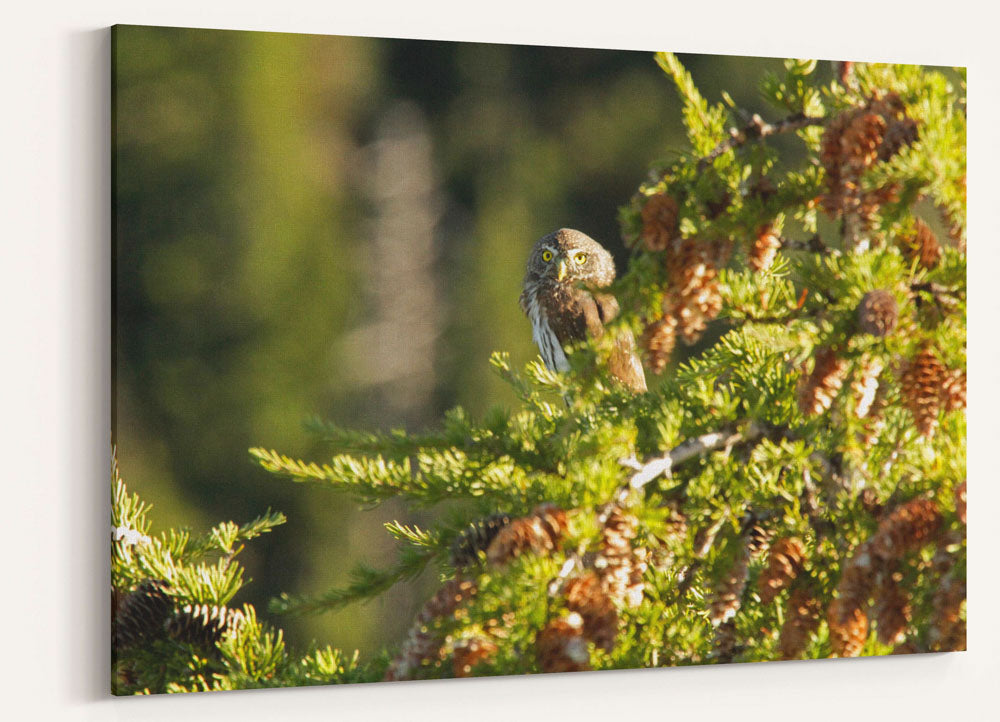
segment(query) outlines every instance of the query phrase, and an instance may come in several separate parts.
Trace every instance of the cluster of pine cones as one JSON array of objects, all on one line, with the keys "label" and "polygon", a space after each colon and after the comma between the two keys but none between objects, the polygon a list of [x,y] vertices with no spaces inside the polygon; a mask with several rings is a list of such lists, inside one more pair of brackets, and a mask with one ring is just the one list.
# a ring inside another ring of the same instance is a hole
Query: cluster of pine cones
[{"label": "cluster of pine cones", "polygon": [[[642,339],[649,369],[655,374],[662,373],[679,337],[687,344],[693,344],[700,338],[708,323],[719,314],[722,304],[717,275],[728,259],[732,246],[729,240],[701,240],[681,237],[679,229],[680,203],[666,191],[642,197],[640,241],[648,251],[664,253],[666,282],[660,317],[646,323]],[[820,157],[825,171],[826,192],[818,200],[830,216],[844,218],[845,240],[850,246],[883,205],[899,201],[901,186],[891,182],[874,189],[863,189],[861,175],[876,163],[887,161],[918,139],[918,124],[907,115],[904,103],[897,93],[872,96],[864,105],[843,111],[827,125],[822,140]],[[919,258],[924,267],[933,268],[941,258],[940,243],[926,224],[917,220],[912,235],[901,239],[899,245],[906,256]],[[773,224],[765,223],[757,229],[749,246],[748,265],[759,272],[770,269],[782,244]],[[765,177],[758,185],[771,185]]]},{"label": "cluster of pine cones", "polygon": [[[502,565],[524,553],[549,554],[558,549],[567,527],[566,512],[550,504],[543,504],[526,517],[512,518],[504,514],[495,514],[472,524],[455,538],[451,551],[451,563],[459,569],[477,564],[483,552],[489,565]],[[386,681],[413,679],[426,664],[438,662],[448,654],[439,626],[445,619],[459,615],[463,604],[474,597],[478,591],[477,585],[460,574],[447,582],[424,606],[418,614],[399,653],[392,661],[384,677]],[[482,635],[459,640],[453,644],[452,658],[455,676],[470,676],[479,663],[489,661],[498,646],[490,639]]]},{"label": "cluster of pine cones", "polygon": [[649,251],[664,252],[667,284],[662,304],[662,317],[647,324],[643,336],[643,345],[646,351],[649,369],[656,374],[661,373],[673,350],[678,336],[687,344],[693,344],[700,338],[708,322],[717,316],[722,306],[721,294],[717,278],[719,270],[725,263],[732,248],[728,241],[705,241],[680,237],[678,226],[678,202],[667,193],[659,193],[646,198],[641,211],[643,226],[641,238],[644,245]]},{"label": "cluster of pine cones", "polygon": [[[858,656],[874,621],[879,640],[901,653],[915,649],[906,639],[913,610],[901,582],[917,551],[934,543],[939,547],[932,566],[938,580],[930,649],[963,649],[965,629],[959,612],[966,595],[964,577],[954,572],[955,561],[941,532],[942,516],[935,502],[918,498],[882,516],[878,530],[845,560],[834,600],[824,606],[810,569],[806,544],[795,535],[770,541],[759,527],[749,527],[737,541],[737,549],[708,602],[708,619],[716,630],[717,659],[732,660],[735,647],[735,617],[746,593],[752,561],[766,549],[768,559],[756,582],[761,603],[774,604],[787,591],[778,644],[782,659],[800,658],[825,616],[834,655]],[[636,519],[613,504],[600,511],[602,546],[558,584],[556,613],[534,639],[539,668],[550,673],[590,669],[589,643],[608,652],[616,646],[622,608],[640,604],[644,590],[643,575],[650,561],[646,549],[635,545]],[[679,200],[664,191],[642,198],[640,240],[647,251],[662,254],[665,283],[660,316],[646,324],[642,339],[650,371],[661,374],[679,338],[686,344],[696,343],[723,306],[718,276],[732,252],[732,242],[681,237]],[[843,112],[827,125],[820,144],[826,187],[818,202],[830,216],[842,218],[846,244],[853,243],[883,205],[899,202],[901,187],[892,181],[876,188],[863,188],[862,174],[877,163],[888,161],[918,139],[918,129],[899,96],[889,92]],[[835,344],[820,347],[801,371],[796,403],[803,414],[814,417],[830,410],[841,393],[849,390],[849,410],[866,424],[862,440],[871,445],[884,426],[886,401],[885,361],[869,353],[851,359]],[[502,565],[523,553],[546,555],[558,551],[567,527],[567,512],[546,504],[522,519],[499,514],[480,521],[456,539],[451,558],[457,569],[478,563],[483,552],[489,565]],[[932,436],[942,412],[966,407],[966,372],[945,367],[932,344],[924,343],[897,371],[901,400],[923,436]],[[447,658],[447,646],[434,629],[436,622],[453,615],[476,593],[475,583],[459,578],[447,583],[426,605],[386,678],[409,678],[427,661]],[[885,288],[867,292],[857,306],[856,332],[882,338],[894,333],[900,321],[896,295]],[[936,268],[942,257],[941,244],[929,226],[919,219],[896,243],[906,258],[926,269]],[[499,646],[486,633],[453,641],[450,652],[456,676],[468,676],[493,657]],[[748,266],[762,273],[772,268],[783,241],[772,223],[758,227],[748,247]],[[964,482],[957,503],[959,520],[965,521]]]},{"label": "cluster of pine cones", "polygon": [[[899,371],[899,383],[902,401],[912,416],[918,432],[927,437],[933,436],[938,425],[941,412],[949,412],[965,408],[967,400],[967,375],[963,369],[946,367],[939,359],[933,345],[925,342],[912,358],[904,362]],[[848,363],[829,347],[820,349],[816,354],[812,371],[801,376],[798,397],[799,408],[805,415],[816,415],[828,410],[842,387],[847,374]],[[885,400],[879,380],[884,364],[876,357],[864,357],[855,364],[856,373],[851,386],[855,416],[867,419],[865,443],[871,445],[882,427]]]},{"label": "cluster of pine cones", "polygon": [[582,574],[569,578],[563,586],[562,597],[567,613],[551,621],[537,636],[536,652],[540,667],[546,672],[586,670],[590,668],[590,656],[587,650],[587,641],[606,651],[614,650],[620,626],[619,607],[637,607],[642,601],[644,590],[643,576],[648,566],[648,550],[634,545],[637,519],[613,503],[600,511],[602,541],[599,550],[585,561],[586,569]]},{"label": "cluster of pine cones", "polygon": [[[912,357],[904,361],[897,371],[902,402],[910,412],[920,434],[929,437],[935,434],[941,411],[948,412],[966,408],[967,373],[961,368],[947,368],[940,360],[932,342],[923,342]],[[811,371],[804,364],[798,390],[798,405],[804,415],[818,415],[830,409],[845,383],[851,364],[832,347],[821,347],[814,355]],[[886,405],[884,387],[879,380],[884,368],[884,362],[876,356],[865,355],[853,363],[854,375],[850,388],[855,417],[867,420],[865,442],[867,446],[874,442],[883,424],[882,414]],[[898,324],[898,305],[892,294],[883,288],[864,294],[857,310],[857,327],[860,332],[882,338],[892,332]]]},{"label": "cluster of pine cones", "polygon": [[[610,505],[599,511],[601,523],[601,545],[583,560],[583,569],[563,581],[557,595],[563,611],[538,632],[535,642],[535,653],[542,671],[577,671],[591,668],[588,642],[607,651],[614,649],[620,626],[619,607],[636,606],[642,601],[644,587],[643,576],[647,568],[647,550],[634,544],[637,520],[618,506]],[[489,566],[501,566],[526,553],[545,555],[558,551],[567,530],[567,512],[550,504],[538,506],[530,515],[513,519],[504,515],[494,515],[472,525],[457,537],[452,549],[452,560],[459,569],[478,563],[483,553]],[[391,664],[385,678],[389,680],[410,679],[418,674],[423,666],[447,659],[449,641],[439,628],[442,621],[461,614],[461,607],[478,592],[476,584],[460,575],[445,584],[425,605],[418,615],[400,652]],[[499,647],[490,635],[502,636],[512,617],[486,627],[483,633],[453,641],[450,645],[454,674],[459,677],[470,676],[479,664],[489,662]]]},{"label": "cluster of pine cones", "polygon": [[[907,640],[912,613],[911,600],[903,588],[904,573],[924,564],[916,552],[933,544],[938,548],[928,571],[935,576],[936,590],[932,600],[932,627],[926,647],[935,652],[965,649],[965,624],[961,617],[961,606],[965,599],[965,578],[955,570],[956,559],[948,547],[959,540],[958,532],[944,533],[942,515],[936,503],[922,497],[901,505],[882,518],[875,534],[856,548],[843,564],[835,599],[824,610],[813,574],[808,567],[808,551],[802,540],[793,536],[780,537],[769,544],[767,562],[757,579],[758,595],[764,605],[776,603],[781,592],[788,590],[778,644],[781,659],[800,659],[825,616],[829,628],[832,651],[837,657],[859,656],[867,639],[871,622],[875,624],[879,641],[886,645],[895,645],[895,654],[919,651],[915,643]],[[723,574],[709,607],[709,619],[717,628],[715,644],[719,661],[730,661],[735,641],[732,619],[738,610],[748,581],[747,562],[756,552],[744,535],[743,544],[729,570]],[[965,482],[955,490],[959,521],[965,524]]]},{"label": "cluster of pine cones", "polygon": [[[947,549],[950,540],[941,534],[942,516],[937,504],[928,499],[919,498],[898,507],[882,519],[876,534],[856,548],[843,567],[836,597],[826,613],[834,655],[845,657],[859,655],[868,636],[870,621],[874,621],[879,641],[887,645],[895,645],[900,654],[917,650],[914,646],[905,642],[912,611],[909,597],[901,586],[904,566],[920,549],[930,544],[937,544],[938,549],[931,567],[937,578],[937,591],[933,599],[933,624],[929,648],[935,651],[947,651],[965,648],[965,625],[960,618],[960,608],[965,599],[965,577],[954,573],[955,558]],[[964,495],[964,482],[958,492]]]},{"label": "cluster of pine cones", "polygon": [[820,159],[825,169],[826,190],[821,200],[823,208],[832,216],[841,216],[848,220],[857,222],[858,228],[844,228],[850,236],[869,223],[874,212],[885,203],[898,200],[899,186],[893,183],[867,192],[861,185],[861,174],[876,163],[886,161],[917,140],[918,130],[916,122],[907,116],[904,103],[896,93],[870,98],[865,105],[842,112],[827,125],[821,141]]}]

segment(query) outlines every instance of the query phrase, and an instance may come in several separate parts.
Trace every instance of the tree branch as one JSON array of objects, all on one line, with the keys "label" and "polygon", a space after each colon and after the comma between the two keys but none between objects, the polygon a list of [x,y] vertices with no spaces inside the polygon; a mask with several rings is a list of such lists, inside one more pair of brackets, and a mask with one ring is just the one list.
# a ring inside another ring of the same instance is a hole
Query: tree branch
[{"label": "tree branch", "polygon": [[797,113],[775,123],[769,123],[763,120],[758,114],[754,114],[746,125],[740,129],[734,128],[730,129],[730,137],[722,141],[710,152],[699,160],[697,167],[699,171],[703,171],[717,158],[727,151],[735,148],[749,141],[763,138],[777,134],[800,129],[805,127],[825,124],[827,119],[807,116],[802,113]]},{"label": "tree branch", "polygon": [[696,456],[723,448],[728,449],[738,443],[755,440],[765,433],[762,425],[752,421],[744,430],[728,428],[691,438],[683,442],[662,456],[652,458],[644,462],[639,462],[634,456],[623,459],[619,462],[634,472],[620,491],[618,497],[619,503],[630,491],[640,489],[662,475],[670,478],[674,467]]}]

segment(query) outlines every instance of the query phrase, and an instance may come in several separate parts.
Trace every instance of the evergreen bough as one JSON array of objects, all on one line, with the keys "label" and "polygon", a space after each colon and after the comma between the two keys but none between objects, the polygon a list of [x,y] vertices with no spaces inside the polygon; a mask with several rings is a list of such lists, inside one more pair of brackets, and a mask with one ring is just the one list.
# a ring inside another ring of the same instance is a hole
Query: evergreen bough
[{"label": "evergreen bough", "polygon": [[[785,74],[764,77],[760,90],[781,117],[771,122],[740,110],[729,97],[709,105],[675,55],[659,53],[655,59],[677,86],[692,152],[656,166],[619,215],[631,262],[613,289],[624,310],[617,327],[641,334],[653,380],[648,394],[628,395],[599,372],[615,332],[575,350],[568,374],[551,373],[537,360],[517,370],[503,352],[490,361],[519,396],[517,409],[495,408],[478,420],[455,408],[437,430],[420,434],[359,432],[319,421],[310,424],[334,453],[324,461],[298,460],[263,447],[250,450],[260,466],[279,476],[349,493],[366,506],[397,496],[418,507],[438,507],[440,520],[427,530],[393,522],[385,527],[398,543],[398,558],[384,569],[358,567],[349,585],[315,597],[284,596],[271,602],[272,613],[323,613],[374,596],[430,567],[442,582],[398,649],[364,666],[329,648],[292,661],[277,632],[259,621],[250,606],[208,653],[166,637],[118,656],[119,691],[175,691],[369,680],[510,674],[952,650],[965,647],[965,77],[912,66],[841,63],[827,80],[814,61],[785,61]],[[242,583],[235,545],[285,520],[270,514],[242,527],[225,523],[201,540],[176,532],[128,545],[116,540],[112,576],[123,594],[158,579],[174,605],[226,605]],[[146,535],[145,508],[116,481],[115,526]]]},{"label": "evergreen bough", "polygon": [[171,529],[157,536],[150,535],[149,505],[127,490],[112,456],[112,602],[112,692],[117,695],[238,689],[374,680],[381,671],[377,665],[364,669],[355,655],[347,656],[329,647],[311,649],[302,657],[293,657],[285,647],[282,632],[259,620],[253,606],[227,607],[244,582],[242,568],[235,559],[246,542],[285,522],[284,514],[269,512],[241,526],[229,521],[216,526],[203,536],[195,537],[185,530]]}]

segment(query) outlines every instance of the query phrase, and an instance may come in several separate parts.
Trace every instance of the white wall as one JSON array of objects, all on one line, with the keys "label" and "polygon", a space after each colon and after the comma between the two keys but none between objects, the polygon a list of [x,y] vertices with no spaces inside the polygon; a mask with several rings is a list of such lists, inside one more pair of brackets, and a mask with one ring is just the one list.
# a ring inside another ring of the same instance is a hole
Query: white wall
[{"label": "white wall", "polygon": [[[998,597],[998,465],[992,452],[998,394],[1000,293],[995,275],[1000,247],[997,216],[998,101],[996,18],[970,0],[945,2],[833,0],[817,4],[799,0],[687,2],[671,9],[669,1],[602,3],[597,9],[577,1],[561,9],[536,0],[506,2],[369,0],[344,6],[318,0],[173,0],[146,4],[109,0],[35,0],[7,6],[3,15],[1,113],[0,348],[0,483],[3,487],[0,643],[0,709],[18,719],[266,720],[310,715],[351,719],[520,720],[753,719],[963,720],[996,719],[1000,638],[994,618]],[[112,700],[107,691],[107,445],[109,421],[108,26],[116,22],[365,35],[912,62],[970,65],[970,377],[970,651],[964,654],[573,675]]]}]

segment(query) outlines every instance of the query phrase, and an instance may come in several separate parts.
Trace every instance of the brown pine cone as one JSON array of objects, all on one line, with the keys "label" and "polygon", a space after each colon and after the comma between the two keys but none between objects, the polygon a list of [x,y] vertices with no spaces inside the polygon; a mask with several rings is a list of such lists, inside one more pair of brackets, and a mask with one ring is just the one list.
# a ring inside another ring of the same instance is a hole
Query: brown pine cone
[{"label": "brown pine cone", "polygon": [[714,649],[712,655],[715,661],[723,664],[732,662],[737,652],[737,636],[735,622],[730,619],[716,626],[713,645]]},{"label": "brown pine cone", "polygon": [[930,648],[934,651],[957,651],[966,649],[966,623],[961,617],[962,608],[966,599],[966,580],[958,577],[951,571],[941,579],[933,598],[933,611]]},{"label": "brown pine cone", "polygon": [[923,436],[932,437],[938,425],[938,416],[941,405],[941,390],[944,384],[946,371],[944,366],[938,359],[933,347],[926,344],[902,370],[900,381],[902,397],[914,420],[918,430]]},{"label": "brown pine cone", "polygon": [[641,238],[648,251],[662,251],[666,249],[672,239],[677,236],[679,207],[677,201],[668,194],[662,193],[647,197],[641,211],[641,216],[643,225]]},{"label": "brown pine cone", "polygon": [[827,615],[827,619],[830,632],[829,637],[834,655],[841,657],[855,657],[860,655],[868,634],[868,619],[862,607],[858,605],[857,600],[838,596],[831,604]]},{"label": "brown pine cone", "polygon": [[923,268],[934,269],[940,261],[943,253],[940,243],[935,234],[925,222],[918,218],[915,222],[915,229],[913,234],[900,239],[900,247],[904,254],[911,263],[915,258]]},{"label": "brown pine cone", "polygon": [[446,582],[438,592],[428,600],[418,617],[424,619],[425,623],[451,616],[459,606],[474,596],[478,590],[474,582],[460,578],[456,578]]},{"label": "brown pine cone", "polygon": [[901,120],[890,123],[886,131],[878,156],[880,161],[885,161],[890,159],[905,147],[910,145],[918,139],[918,130],[916,122],[908,117]]},{"label": "brown pine cone", "polygon": [[562,618],[553,620],[536,636],[535,649],[540,666],[544,672],[567,672],[590,670],[590,655],[583,633],[584,622],[580,614],[572,612]]},{"label": "brown pine cone", "polygon": [[912,612],[909,600],[906,595],[900,587],[902,576],[898,571],[886,570],[881,576],[880,583],[875,591],[875,602],[873,613],[880,642],[886,645],[895,645],[900,643],[905,639],[907,627],[910,621]]},{"label": "brown pine cone", "polygon": [[878,160],[883,161],[889,160],[903,148],[917,141],[919,135],[916,121],[907,116],[905,106],[900,96],[896,93],[890,93],[872,104],[872,109],[880,113],[887,123],[885,135],[878,154]]},{"label": "brown pine cone", "polygon": [[441,649],[441,636],[435,627],[437,621],[453,615],[460,606],[476,594],[478,589],[474,582],[458,578],[446,582],[424,606],[415,619],[399,652],[390,665],[384,677],[385,681],[412,679],[414,675],[425,662],[437,656]]},{"label": "brown pine cone", "polygon": [[648,549],[644,547],[635,547],[633,551],[627,582],[624,592],[624,605],[633,608],[639,606],[642,602],[645,590],[645,584],[644,575],[649,566],[651,555]]},{"label": "brown pine cone", "polygon": [[676,342],[677,319],[668,314],[646,326],[642,335],[642,345],[646,352],[647,360],[647,368],[655,375],[661,374],[668,363]]},{"label": "brown pine cone", "polygon": [[898,305],[896,299],[889,291],[882,289],[866,292],[857,308],[857,314],[859,329],[864,333],[883,338],[895,329],[898,321]]},{"label": "brown pine cone", "polygon": [[847,196],[856,196],[858,187],[856,180],[862,171],[876,161],[886,126],[885,120],[876,113],[869,112],[866,106],[843,111],[828,124],[821,140],[820,159],[826,172],[827,190],[823,200],[824,208],[832,214],[840,211]]},{"label": "brown pine cone", "polygon": [[523,553],[529,551],[536,554],[547,554],[558,549],[567,527],[566,513],[552,504],[544,504],[539,506],[528,516],[513,520],[499,531],[487,549],[487,558],[490,563],[496,565],[504,564]]},{"label": "brown pine cone", "polygon": [[666,258],[666,267],[669,285],[668,297],[664,299],[664,315],[673,315],[677,320],[681,338],[687,344],[693,344],[699,339],[706,326],[721,310],[722,302],[717,269],[718,257],[725,254],[722,244],[713,244],[688,238],[671,241]]},{"label": "brown pine cone", "polygon": [[961,484],[957,486],[954,493],[956,506],[956,513],[961,523],[966,524],[967,522],[967,481],[963,480]]},{"label": "brown pine cone", "polygon": [[848,364],[838,357],[832,348],[827,347],[815,352],[815,364],[811,374],[803,375],[800,381],[798,392],[798,402],[800,410],[807,415],[817,415],[829,409],[842,385]]},{"label": "brown pine cone", "polygon": [[774,233],[773,228],[769,223],[759,228],[749,254],[749,264],[756,272],[762,272],[771,268],[781,245],[779,237]]},{"label": "brown pine cone", "polygon": [[139,584],[135,590],[125,596],[120,602],[112,629],[114,651],[123,651],[163,635],[165,623],[173,608],[173,602],[167,593],[168,585],[164,580],[146,579]]},{"label": "brown pine cone", "polygon": [[837,591],[838,596],[831,604],[827,612],[827,619],[830,630],[830,639],[835,655],[843,657],[859,655],[868,634],[868,622],[867,609],[880,567],[880,560],[873,554],[870,541],[858,546],[851,557],[843,564]]},{"label": "brown pine cone", "polygon": [[168,636],[180,642],[206,647],[212,647],[227,633],[236,629],[246,621],[242,610],[230,609],[223,605],[187,604],[175,613],[166,623],[165,628]]},{"label": "brown pine cone", "polygon": [[497,645],[487,638],[476,636],[459,641],[455,645],[453,655],[453,667],[455,676],[463,678],[472,676],[473,669],[479,664],[490,660],[497,651]]},{"label": "brown pine cone", "polygon": [[479,553],[486,551],[497,534],[511,522],[511,517],[503,513],[497,513],[471,523],[457,536],[451,546],[450,555],[450,560],[453,566],[458,567],[468,566],[479,561]]},{"label": "brown pine cone", "polygon": [[810,640],[811,636],[819,626],[821,620],[822,606],[819,601],[811,596],[806,589],[796,589],[791,592],[787,603],[784,622],[780,631],[779,648],[781,659],[788,660],[800,658]]},{"label": "brown pine cone", "polygon": [[583,635],[601,649],[610,651],[614,648],[619,628],[619,616],[614,604],[609,596],[602,587],[601,580],[595,572],[588,572],[582,576],[571,579],[567,582],[564,594],[567,609],[580,615],[583,620]]},{"label": "brown pine cone", "polygon": [[863,112],[855,113],[845,128],[840,140],[841,162],[851,171],[855,174],[875,163],[879,155],[879,149],[885,136],[887,125],[885,119],[875,112]]},{"label": "brown pine cone", "polygon": [[768,549],[771,542],[772,532],[759,524],[753,523],[747,530],[746,535],[748,551],[752,559],[756,559],[763,555]]},{"label": "brown pine cone", "polygon": [[713,626],[717,627],[733,619],[741,606],[743,593],[747,584],[749,555],[745,547],[740,550],[739,554],[732,567],[724,574],[709,608],[709,620]]},{"label": "brown pine cone", "polygon": [[768,566],[761,574],[758,580],[761,601],[766,604],[771,603],[780,591],[788,587],[801,571],[805,553],[805,547],[801,540],[796,537],[784,537],[777,540],[771,547],[768,559]]},{"label": "brown pine cone", "polygon": [[941,513],[936,503],[928,499],[918,498],[897,507],[880,522],[878,530],[871,541],[872,552],[883,560],[893,560],[909,552],[915,551],[933,540],[941,525]]},{"label": "brown pine cone", "polygon": [[844,112],[834,118],[827,126],[821,139],[820,159],[825,171],[826,190],[821,199],[824,210],[831,215],[839,213],[844,204],[845,196],[842,169],[841,137],[850,118],[850,112]]},{"label": "brown pine cone", "polygon": [[840,581],[838,585],[838,593],[840,597],[854,600],[859,607],[864,607],[871,596],[881,564],[881,559],[874,554],[871,541],[859,545],[843,567]]},{"label": "brown pine cone", "polygon": [[866,105],[843,111],[828,124],[821,141],[820,159],[825,171],[826,191],[822,198],[822,206],[831,215],[842,213],[857,214],[861,220],[867,223],[875,211],[894,195],[892,186],[867,193],[861,193],[861,174],[875,162],[888,160],[917,138],[917,125],[906,113],[905,105],[897,94],[892,93],[882,97],[872,97]]},{"label": "brown pine cone", "polygon": [[916,242],[919,255],[920,264],[927,269],[933,269],[939,264],[943,253],[941,245],[937,237],[926,223],[918,219],[916,224],[917,228]]},{"label": "brown pine cone", "polygon": [[632,541],[636,535],[637,518],[625,512],[615,504],[608,511],[602,530],[602,542],[601,549],[594,561],[594,566],[600,576],[602,587],[614,602],[632,607],[638,606],[642,601],[644,590],[644,575],[648,565],[646,548],[634,546]]}]

